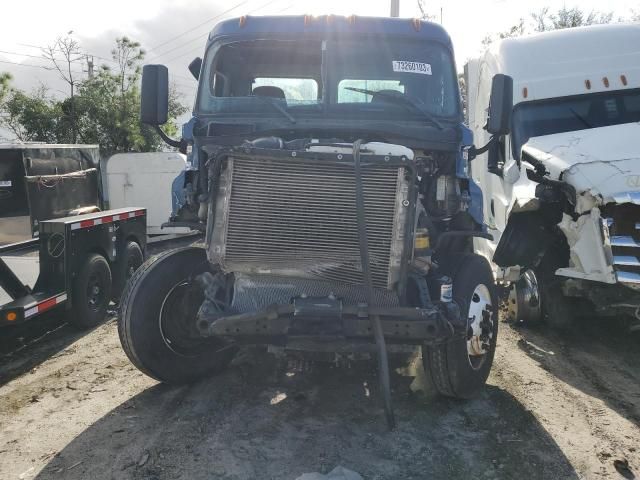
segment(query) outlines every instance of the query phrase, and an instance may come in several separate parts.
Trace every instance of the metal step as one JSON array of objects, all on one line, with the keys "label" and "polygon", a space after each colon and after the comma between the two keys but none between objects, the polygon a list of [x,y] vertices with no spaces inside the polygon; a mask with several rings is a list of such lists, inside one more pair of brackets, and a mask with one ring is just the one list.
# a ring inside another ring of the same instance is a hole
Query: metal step
[{"label": "metal step", "polygon": [[625,247],[640,248],[640,244],[634,238],[630,236],[611,236],[611,247]]},{"label": "metal step", "polygon": [[621,255],[614,255],[613,260],[614,265],[629,266],[640,266],[640,261],[637,257],[633,256]]},{"label": "metal step", "polygon": [[631,272],[621,271],[616,271],[617,281],[623,283],[640,285],[640,274]]}]

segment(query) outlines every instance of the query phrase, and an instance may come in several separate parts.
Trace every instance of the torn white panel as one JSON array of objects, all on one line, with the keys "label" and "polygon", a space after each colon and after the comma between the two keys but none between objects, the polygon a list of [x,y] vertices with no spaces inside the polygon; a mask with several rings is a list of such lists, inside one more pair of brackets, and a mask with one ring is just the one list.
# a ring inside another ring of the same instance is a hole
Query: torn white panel
[{"label": "torn white panel", "polygon": [[564,214],[563,219],[558,225],[566,237],[570,248],[570,266],[566,268],[561,268],[556,271],[557,275],[601,282],[612,284],[616,283],[616,277],[612,265],[612,255],[608,239],[601,229],[601,218],[599,209],[594,207],[589,214],[580,216],[576,222],[568,215]]},{"label": "torn white panel", "polygon": [[575,187],[577,194],[587,192],[603,204],[616,201],[633,202],[640,201],[640,150],[637,145],[640,134],[640,123],[624,124],[556,134],[532,138],[523,146],[522,150],[543,163],[548,171],[550,179],[563,181]]},{"label": "torn white panel", "polygon": [[600,198],[595,197],[588,192],[585,192],[577,195],[575,209],[576,213],[581,214],[589,211],[602,204]]}]

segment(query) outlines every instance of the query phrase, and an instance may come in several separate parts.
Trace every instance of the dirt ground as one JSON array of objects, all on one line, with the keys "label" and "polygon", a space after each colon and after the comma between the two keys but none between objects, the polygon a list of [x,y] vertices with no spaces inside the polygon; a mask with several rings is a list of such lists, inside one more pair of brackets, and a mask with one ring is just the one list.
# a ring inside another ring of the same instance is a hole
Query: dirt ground
[{"label": "dirt ground", "polygon": [[568,336],[516,327],[501,321],[497,355],[488,385],[479,398],[465,402],[427,396],[410,390],[411,377],[395,373],[393,383],[398,428],[388,433],[379,403],[374,364],[364,363],[350,368],[321,365],[286,365],[254,351],[244,352],[227,372],[188,387],[165,387],[139,373],[128,361],[120,347],[114,319],[88,333],[80,333],[53,317],[27,333],[0,338],[0,479],[294,479],[306,472],[327,472],[339,464],[360,473],[366,479],[601,479],[632,478],[640,473],[640,338],[606,328],[606,320],[584,322],[580,331]]}]

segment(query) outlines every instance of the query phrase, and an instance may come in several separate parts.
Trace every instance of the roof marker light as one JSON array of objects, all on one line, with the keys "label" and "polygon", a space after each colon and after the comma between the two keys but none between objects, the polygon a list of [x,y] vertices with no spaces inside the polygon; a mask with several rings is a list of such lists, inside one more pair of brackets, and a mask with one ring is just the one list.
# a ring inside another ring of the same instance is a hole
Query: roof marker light
[{"label": "roof marker light", "polygon": [[304,25],[307,26],[312,22],[313,18],[313,16],[311,15],[304,15]]},{"label": "roof marker light", "polygon": [[620,76],[620,79],[623,85],[623,86],[627,86],[627,79],[625,75],[624,74]]},{"label": "roof marker light", "polygon": [[591,88],[591,83],[589,79],[586,79],[585,82],[585,86],[589,91]]},{"label": "roof marker light", "polygon": [[609,79],[607,77],[603,77],[603,83],[606,88],[610,87],[609,86]]},{"label": "roof marker light", "polygon": [[522,94],[524,96],[522,97],[526,99],[528,96],[528,89],[527,87],[523,87]]},{"label": "roof marker light", "polygon": [[348,17],[347,16],[347,20],[350,25],[354,25],[356,21],[356,15],[353,14]]},{"label": "roof marker light", "polygon": [[247,21],[247,17],[245,16],[241,16],[239,20],[239,27],[241,28],[245,26]]},{"label": "roof marker light", "polygon": [[420,19],[416,18],[412,18],[411,22],[415,31],[417,32],[421,30],[422,23],[421,23]]}]

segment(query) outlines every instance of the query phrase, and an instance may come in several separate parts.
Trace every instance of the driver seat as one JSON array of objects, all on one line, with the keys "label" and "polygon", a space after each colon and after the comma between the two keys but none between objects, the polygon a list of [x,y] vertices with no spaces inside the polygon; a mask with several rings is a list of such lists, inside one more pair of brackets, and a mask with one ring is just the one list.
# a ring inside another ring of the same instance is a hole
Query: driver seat
[{"label": "driver seat", "polygon": [[280,88],[275,86],[260,86],[253,88],[252,93],[255,96],[268,97],[285,100],[285,95],[284,91]]}]

